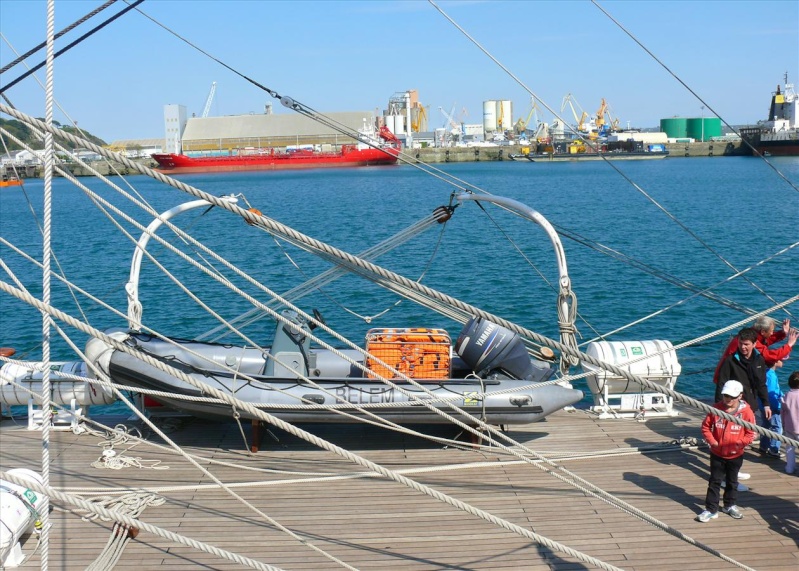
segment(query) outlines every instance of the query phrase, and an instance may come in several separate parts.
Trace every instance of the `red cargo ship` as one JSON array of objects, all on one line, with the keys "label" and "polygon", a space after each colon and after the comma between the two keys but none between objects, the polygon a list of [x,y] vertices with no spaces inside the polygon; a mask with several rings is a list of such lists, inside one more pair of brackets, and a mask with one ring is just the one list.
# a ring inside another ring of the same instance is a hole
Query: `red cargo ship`
[{"label": "red cargo ship", "polygon": [[271,150],[241,151],[237,154],[218,156],[204,156],[192,157],[181,154],[152,154],[152,158],[158,162],[159,170],[172,173],[191,173],[268,170],[386,165],[396,164],[402,146],[399,141],[386,127],[381,127],[379,134],[382,141],[377,149],[362,143],[358,145],[342,145],[340,150],[327,152],[305,149],[279,151]]}]

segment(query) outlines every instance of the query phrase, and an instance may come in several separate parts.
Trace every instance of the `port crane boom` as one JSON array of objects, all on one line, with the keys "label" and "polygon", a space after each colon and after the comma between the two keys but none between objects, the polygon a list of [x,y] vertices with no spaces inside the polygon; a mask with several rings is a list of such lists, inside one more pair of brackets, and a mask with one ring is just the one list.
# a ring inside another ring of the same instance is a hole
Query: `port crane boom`
[{"label": "port crane boom", "polygon": [[212,82],[211,88],[206,101],[201,117],[204,118],[208,116],[211,106],[212,101],[215,93],[217,82]]}]

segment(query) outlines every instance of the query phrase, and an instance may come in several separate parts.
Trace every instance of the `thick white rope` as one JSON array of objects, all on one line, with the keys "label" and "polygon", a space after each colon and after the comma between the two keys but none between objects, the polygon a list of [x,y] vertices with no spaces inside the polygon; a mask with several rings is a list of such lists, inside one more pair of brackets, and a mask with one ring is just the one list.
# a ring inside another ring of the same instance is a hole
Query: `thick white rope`
[{"label": "thick white rope", "polygon": [[[274,425],[318,447],[334,453],[371,470],[377,472],[385,477],[494,524],[528,538],[551,549],[562,552],[603,569],[618,569],[599,560],[482,510],[478,509],[455,498],[412,480],[369,460],[331,443],[274,416],[259,410],[248,403],[194,379],[181,371],[172,367],[167,367],[167,372],[178,379],[215,396],[259,419]],[[4,282],[0,282],[0,289],[73,326],[85,333],[96,337],[117,350],[131,352],[130,348],[97,330],[54,308],[46,306],[28,294],[10,287]],[[139,354],[139,359],[153,366],[160,362],[144,354]]]},{"label": "thick white rope", "polygon": [[[663,388],[658,386],[657,388],[662,391],[663,389]],[[645,381],[641,384],[644,384],[649,381]],[[514,328],[510,327],[508,327],[512,329]],[[590,359],[586,359],[589,360],[590,362]],[[641,381],[640,379],[639,382]]]},{"label": "thick white rope", "polygon": [[[627,512],[636,515],[638,515],[647,521],[656,525],[685,540],[694,543],[696,543],[685,536],[681,534],[675,530],[670,531],[666,525],[651,519],[642,512],[640,512],[631,506],[627,507],[622,507],[622,509],[626,509]],[[608,495],[601,491],[601,494],[597,496],[606,501],[609,501],[609,503],[613,503],[606,498],[602,498],[602,494]],[[712,553],[718,553],[714,550],[701,546],[706,550]],[[723,559],[724,555],[719,554]],[[616,506],[620,505],[617,501]]]},{"label": "thick white rope", "polygon": [[[270,516],[242,497],[224,483],[206,468],[202,466],[191,456],[184,452],[180,446],[171,439],[145,415],[137,408],[118,390],[114,389],[115,395],[143,422],[178,453],[202,473],[213,481],[236,500],[271,524],[303,545],[311,549],[340,566],[353,571],[357,571],[355,568],[305,539]],[[90,362],[75,344],[66,336],[65,340],[95,374],[111,384],[110,380],[94,363]]]},{"label": "thick white rope", "polygon": [[661,386],[661,388],[662,388],[662,387]]},{"label": "thick white rope", "polygon": [[[42,260],[43,264],[42,279],[42,300],[49,305],[51,297],[50,282],[52,252],[51,248],[52,192],[54,145],[53,133],[45,133],[44,142],[44,187]],[[46,53],[45,122],[52,127],[53,119],[54,36],[55,8],[55,0],[47,0]],[[51,422],[50,379],[49,371],[44,371],[42,377],[42,394],[41,473],[43,486],[50,486],[50,428]],[[42,524],[41,537],[41,570],[47,571],[49,566],[49,499],[45,497],[40,511]],[[50,339],[52,320],[50,316],[42,313],[42,357],[45,362],[50,362]]]},{"label": "thick white rope", "polygon": [[[68,140],[79,142],[94,151],[119,161],[128,166],[174,187],[240,215],[250,222],[263,227],[268,231],[278,233],[287,240],[292,241],[324,257],[338,258],[340,262],[360,275],[364,275],[361,270],[365,270],[367,279],[376,279],[375,276],[381,276],[376,282],[387,287],[389,278],[402,289],[401,296],[407,291],[421,292],[426,296],[443,301],[471,315],[482,317],[541,344],[579,358],[583,361],[602,368],[630,381],[639,383],[652,390],[665,393],[678,401],[708,412],[711,408],[695,400],[644,379],[638,378],[630,372],[613,365],[603,362],[506,320],[420,284],[368,262],[358,259],[352,255],[322,243],[265,216],[258,216],[235,205],[178,181],[173,180],[145,166],[64,132],[53,129],[54,133]],[[49,127],[41,122],[4,105],[0,104],[1,111],[45,130]],[[795,297],[776,305],[771,309],[777,309],[794,303],[799,297]]]},{"label": "thick white rope", "polygon": [[[354,568],[300,536],[260,510],[228,487],[212,473],[198,463],[194,458],[187,454],[161,430],[155,425],[124,396],[95,364],[89,361],[82,352],[68,336],[64,334],[59,327],[59,332],[72,349],[87,365],[97,375],[107,382],[114,392],[116,397],[120,400],[159,436],[177,452],[234,498],[270,523],[302,544],[308,547],[341,566],[354,571]],[[116,461],[114,455],[104,454],[102,458],[102,462],[107,462],[109,468],[118,469],[137,464],[135,460]]]},{"label": "thick white rope", "polygon": [[93,513],[131,528],[142,530],[163,538],[236,563],[264,571],[281,571],[279,567],[270,566],[254,560],[216,547],[144,522],[113,510],[109,510],[102,506],[73,495],[63,493],[51,487],[46,487],[30,480],[19,477],[6,471],[0,471],[0,478],[37,492],[64,505],[68,504],[76,506],[88,512]]},{"label": "thick white rope", "polygon": [[[95,505],[101,505],[105,508],[138,519],[146,507],[164,505],[165,498],[148,493],[132,493],[116,497],[96,497],[91,500]],[[121,556],[126,545],[132,539],[129,526],[115,523],[112,529],[108,542],[99,556],[87,566],[86,571],[109,571],[113,569]],[[91,515],[83,518],[88,521],[99,517],[94,511]]]}]

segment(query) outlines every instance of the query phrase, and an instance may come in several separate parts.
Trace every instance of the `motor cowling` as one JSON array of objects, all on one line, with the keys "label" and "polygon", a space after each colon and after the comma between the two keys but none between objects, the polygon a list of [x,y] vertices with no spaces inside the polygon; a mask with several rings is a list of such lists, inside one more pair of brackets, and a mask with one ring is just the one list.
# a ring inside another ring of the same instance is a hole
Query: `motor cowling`
[{"label": "motor cowling", "polygon": [[455,345],[455,350],[464,362],[481,378],[487,378],[491,376],[500,377],[504,376],[517,379],[531,380],[535,373],[535,369],[520,336],[513,332],[484,318],[474,317],[465,325],[458,338]]}]

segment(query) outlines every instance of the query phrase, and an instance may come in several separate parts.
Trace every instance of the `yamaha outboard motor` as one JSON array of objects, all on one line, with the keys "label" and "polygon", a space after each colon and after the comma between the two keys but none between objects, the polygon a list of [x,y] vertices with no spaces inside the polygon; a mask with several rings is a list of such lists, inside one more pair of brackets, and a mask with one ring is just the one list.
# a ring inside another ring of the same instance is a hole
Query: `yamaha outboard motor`
[{"label": "yamaha outboard motor", "polygon": [[511,331],[503,327],[482,318],[473,317],[464,327],[455,344],[455,350],[467,365],[481,378],[498,377],[532,380],[536,372],[529,355],[520,337]]}]

